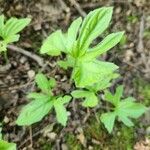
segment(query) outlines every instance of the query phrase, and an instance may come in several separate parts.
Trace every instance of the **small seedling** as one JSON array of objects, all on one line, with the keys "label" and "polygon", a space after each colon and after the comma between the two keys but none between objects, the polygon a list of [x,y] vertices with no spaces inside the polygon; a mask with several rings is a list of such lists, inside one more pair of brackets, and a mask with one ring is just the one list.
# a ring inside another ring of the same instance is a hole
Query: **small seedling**
[{"label": "small seedling", "polygon": [[116,90],[116,93],[113,95],[108,91],[105,92],[105,100],[110,103],[114,106],[114,110],[113,111],[102,114],[100,118],[102,122],[105,126],[109,133],[111,133],[112,132],[116,117],[117,117],[119,121],[123,122],[126,126],[130,127],[134,125],[130,118],[137,118],[141,116],[146,110],[146,107],[139,103],[135,102],[135,99],[133,97],[129,97],[124,99],[121,99],[123,92],[123,86],[118,86]]},{"label": "small seedling", "polygon": [[18,126],[19,125],[30,125],[37,122],[41,121],[43,117],[47,115],[53,107],[55,109],[57,121],[63,125],[64,126],[65,126],[68,118],[68,113],[64,105],[68,103],[71,99],[71,97],[66,95],[67,96],[54,96],[52,90],[55,86],[55,81],[52,77],[49,81],[46,77],[46,76],[40,73],[38,75],[37,73],[35,80],[41,92],[37,93],[30,93],[28,96],[29,99],[33,99],[31,102],[24,107],[23,108],[16,122]]},{"label": "small seedling", "polygon": [[20,36],[19,33],[22,30],[30,23],[31,19],[29,18],[20,19],[14,18],[13,17],[8,20],[5,23],[5,20],[4,15],[1,15],[0,18],[0,39],[1,37],[0,44],[0,55],[3,51],[5,54],[7,50],[7,46],[10,42],[11,43],[18,41]]}]

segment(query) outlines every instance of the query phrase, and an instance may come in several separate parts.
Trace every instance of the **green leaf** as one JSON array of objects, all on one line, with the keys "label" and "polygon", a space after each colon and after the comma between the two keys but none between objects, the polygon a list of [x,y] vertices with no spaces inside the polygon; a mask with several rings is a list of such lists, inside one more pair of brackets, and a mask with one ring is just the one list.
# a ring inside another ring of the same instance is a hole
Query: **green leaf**
[{"label": "green leaf", "polygon": [[139,103],[134,102],[132,97],[128,97],[130,98],[125,99],[119,103],[117,108],[116,108],[118,112],[118,113],[123,114],[126,116],[128,116],[132,118],[137,118],[141,116],[146,110],[146,107],[143,105]]},{"label": "green leaf", "polygon": [[21,35],[17,34],[15,35],[11,35],[6,38],[5,37],[5,42],[8,43],[10,43],[15,42],[19,40],[20,36]]},{"label": "green leaf", "polygon": [[104,7],[97,9],[89,13],[84,20],[82,24],[81,29],[79,35],[78,42],[78,52],[76,53],[82,53],[78,55],[81,56],[88,48],[92,41],[98,37],[108,26],[112,16],[112,11],[113,11],[112,7]]},{"label": "green leaf", "polygon": [[7,45],[5,41],[0,41],[0,54],[2,52],[6,52],[7,50]]},{"label": "green leaf", "polygon": [[73,46],[75,41],[76,41],[78,31],[82,21],[82,18],[81,17],[77,18],[77,19],[73,21],[68,30],[67,37],[67,49],[70,53],[72,49],[72,45]]},{"label": "green leaf", "polygon": [[114,126],[116,114],[113,112],[110,112],[102,114],[100,118],[101,122],[105,125],[105,127],[108,131],[110,134],[112,131]]},{"label": "green leaf", "polygon": [[16,145],[15,143],[8,143],[7,141],[1,140],[0,141],[0,150],[17,150]]},{"label": "green leaf", "polygon": [[115,106],[117,106],[122,96],[123,92],[123,86],[118,86],[116,90],[116,93],[114,95],[110,93],[110,92],[106,90],[105,93],[105,100],[111,103]]},{"label": "green leaf", "polygon": [[68,55],[66,60],[62,61],[57,61],[57,64],[62,68],[66,70],[67,69],[69,68],[67,67],[73,67],[75,63],[75,61],[73,57],[69,55]]},{"label": "green leaf", "polygon": [[48,99],[37,99],[35,100],[30,102],[30,103],[23,107],[23,109],[22,109],[20,114],[16,121],[17,125],[22,126],[26,125],[30,125],[34,123],[39,122],[41,120],[42,120],[43,117],[48,114],[48,113],[51,109],[53,105],[53,103],[50,99],[46,100]]},{"label": "green leaf", "polygon": [[116,32],[118,33],[113,33],[107,36],[104,40],[94,47],[89,49],[87,53],[86,53],[84,57],[85,57],[86,60],[90,60],[97,57],[102,54],[104,53],[116,45],[121,39],[124,33],[125,32]]},{"label": "green leaf", "polygon": [[45,99],[49,100],[50,98],[50,96],[48,95],[46,95],[42,93],[37,93],[31,92],[33,93],[29,93],[27,97],[29,99],[40,99],[40,100],[44,99],[45,101]]},{"label": "green leaf", "polygon": [[6,23],[3,30],[4,30],[3,35],[3,37],[4,39],[10,36],[17,34],[19,32],[29,24],[31,20],[30,18],[19,19],[15,18],[10,18]]},{"label": "green leaf", "polygon": [[72,74],[74,81],[75,79],[75,83],[77,87],[84,87],[88,86],[93,85],[93,84],[98,82],[106,76],[113,72],[114,71],[118,68],[115,64],[106,62],[99,61],[97,60],[93,60],[95,61],[85,62],[78,62],[78,63],[74,69],[73,72],[73,76]]},{"label": "green leaf", "polygon": [[65,107],[64,104],[70,101],[71,97],[65,96],[64,98],[60,97],[56,100],[54,102],[54,109],[55,107],[57,121],[63,125],[63,126],[67,126],[66,125],[68,118],[68,112],[67,112]]},{"label": "green leaf", "polygon": [[49,85],[52,89],[53,88],[56,86],[56,80],[55,79],[51,77],[49,81]]},{"label": "green leaf", "polygon": [[2,34],[4,26],[4,18],[5,20],[4,15],[0,15],[0,36],[2,36]]},{"label": "green leaf", "polygon": [[105,99],[109,102],[113,104],[115,106],[114,111],[115,115],[118,116],[119,120],[123,122],[126,126],[130,126],[129,127],[134,125],[132,121],[131,122],[130,118],[137,118],[141,116],[146,110],[146,107],[143,105],[139,103],[136,103],[134,98],[130,97],[127,98],[122,100],[121,99],[123,91],[123,86],[119,86],[118,88],[117,86],[116,92],[113,96],[109,91],[105,92]]},{"label": "green leaf", "polygon": [[95,107],[98,103],[98,99],[96,95],[94,95],[96,94],[90,91],[78,90],[76,90],[72,92],[71,95],[75,98],[85,98],[84,102],[81,104],[85,107]]},{"label": "green leaf", "polygon": [[100,80],[98,80],[100,81],[96,83],[91,86],[85,87],[91,91],[95,91],[96,92],[101,91],[111,86],[111,80],[115,79],[120,75],[116,73],[111,73],[105,76]]},{"label": "green leaf", "polygon": [[35,80],[39,88],[44,92],[49,92],[50,88],[50,85],[48,80],[44,74],[40,73],[38,73],[35,78]]},{"label": "green leaf", "polygon": [[66,47],[64,41],[64,36],[62,34],[61,30],[58,30],[54,32],[49,36],[47,38],[43,43],[41,48],[40,51],[41,54],[45,54],[45,53],[50,55],[53,56],[57,56],[61,54],[61,51],[66,52]]},{"label": "green leaf", "polygon": [[133,122],[124,114],[120,112],[121,113],[118,113],[119,120],[123,122],[125,125],[129,127],[134,126]]}]

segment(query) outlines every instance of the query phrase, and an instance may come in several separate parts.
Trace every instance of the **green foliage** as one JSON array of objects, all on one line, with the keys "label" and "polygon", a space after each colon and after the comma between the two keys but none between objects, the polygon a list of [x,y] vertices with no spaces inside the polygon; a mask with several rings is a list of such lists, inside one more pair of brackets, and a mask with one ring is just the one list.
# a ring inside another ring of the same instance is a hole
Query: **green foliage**
[{"label": "green foliage", "polygon": [[54,56],[60,55],[62,51],[63,52],[67,54],[67,57],[66,61],[61,61],[57,63],[66,70],[69,66],[73,68],[72,77],[74,80],[77,87],[84,87],[94,85],[92,84],[97,83],[110,74],[112,74],[115,70],[119,69],[118,68],[115,64],[106,62],[98,61],[97,58],[99,55],[104,53],[116,45],[121,39],[124,33],[124,32],[113,33],[109,35],[96,46],[95,46],[91,48],[90,46],[95,39],[101,34],[105,31],[109,24],[112,16],[112,7],[104,7],[95,10],[89,13],[82,22],[81,18],[76,19],[71,25],[67,33],[64,34],[59,30],[51,34],[44,42],[40,50],[42,54],[46,53],[50,55]]},{"label": "green foliage", "polygon": [[0,141],[0,149],[3,150],[16,150],[16,144],[14,143],[8,143],[7,141],[1,140]]},{"label": "green foliage", "polygon": [[109,133],[111,133],[113,128],[116,117],[118,117],[119,120],[125,124],[125,125],[130,127],[134,125],[130,118],[137,118],[141,116],[146,110],[146,107],[139,103],[136,103],[134,98],[130,97],[126,98],[121,100],[122,95],[123,91],[123,87],[121,86],[120,86],[116,89],[116,93],[113,95],[108,91],[105,92],[105,100],[112,104],[114,106],[114,110],[113,111],[102,114],[100,118],[102,122],[105,126]]},{"label": "green foliage", "polygon": [[2,39],[0,42],[0,53],[4,51],[4,53],[7,49],[7,44],[18,41],[20,36],[19,33],[24,28],[30,23],[31,19],[27,18],[22,19],[12,18],[11,18],[5,22],[5,20],[4,15],[1,15],[0,18],[0,36]]},{"label": "green foliage", "polygon": [[14,143],[10,143],[6,141],[5,142],[2,138],[2,135],[1,130],[2,132],[1,122],[0,125],[0,150],[16,150],[17,148],[16,149],[16,144]]},{"label": "green foliage", "polygon": [[68,118],[68,115],[66,109],[64,105],[68,103],[70,101],[71,97],[69,96],[63,96],[65,97],[58,96],[54,96],[52,92],[52,89],[55,85],[56,84],[54,79],[52,77],[49,81],[46,77],[46,76],[40,73],[36,75],[35,80],[37,84],[41,91],[42,92],[37,93],[33,93],[33,92],[28,95],[28,98],[33,99],[30,103],[23,107],[23,108],[16,122],[18,126],[19,125],[30,125],[39,121],[41,121],[44,116],[48,114],[50,110],[54,107],[56,113],[57,121],[63,125],[64,126],[65,126]]},{"label": "green foliage", "polygon": [[79,98],[83,98],[85,99],[83,103],[82,102],[82,106],[87,107],[96,107],[94,106],[98,105],[98,98],[99,100],[98,92],[103,90],[110,86],[111,85],[111,81],[117,77],[119,75],[114,73],[113,73],[111,74],[110,74],[106,77],[102,79],[102,80],[97,83],[94,84],[94,85],[86,87],[87,88],[83,90],[79,89],[81,90],[74,90],[71,94],[73,97],[79,99]]},{"label": "green foliage", "polygon": [[[98,58],[100,55],[105,53],[112,48],[122,40],[122,45],[126,39],[123,32],[112,33],[106,36],[98,45],[92,46],[93,41],[97,39],[107,28],[111,20],[113,11],[112,7],[102,7],[92,11],[85,17],[83,21],[80,17],[73,21],[66,33],[64,33],[60,30],[58,30],[49,35],[42,45],[40,51],[41,54],[47,54],[53,56],[58,56],[62,53],[66,54],[65,60],[61,60],[57,62],[59,66],[67,70],[69,67],[73,68],[70,78],[75,81],[75,87],[78,88],[71,92],[71,95],[76,99],[83,99],[82,106],[87,107],[94,107],[98,105],[101,98],[100,92],[105,92],[105,101],[110,104],[114,106],[111,110],[101,115],[100,120],[105,126],[109,133],[111,133],[113,129],[116,118],[121,121],[127,126],[133,126],[132,118],[137,118],[142,115],[146,111],[146,107],[141,104],[135,102],[134,98],[130,97],[125,99],[121,99],[123,92],[123,87],[121,86],[117,87],[115,95],[106,90],[106,88],[110,87],[113,79],[117,78],[120,74],[116,73],[118,66],[113,63],[101,61]],[[68,104],[71,98],[70,96],[54,95],[54,90],[56,83],[53,78],[49,79],[43,74],[40,73],[36,75],[35,80],[37,86],[40,90],[40,92],[33,92],[28,95],[28,98],[33,100],[23,108],[16,122],[19,125],[30,125],[39,121],[45,116],[53,109],[55,110],[56,116],[57,121],[65,127],[68,119],[68,113],[65,107],[66,104]],[[18,32],[22,30],[31,20],[25,19],[18,20],[13,18],[9,20],[4,25],[4,18],[2,15],[0,18],[0,26],[2,29],[6,29],[4,34],[4,31],[0,31],[0,34],[6,42],[4,43],[0,43],[3,51],[8,43],[16,41],[19,37]]]}]

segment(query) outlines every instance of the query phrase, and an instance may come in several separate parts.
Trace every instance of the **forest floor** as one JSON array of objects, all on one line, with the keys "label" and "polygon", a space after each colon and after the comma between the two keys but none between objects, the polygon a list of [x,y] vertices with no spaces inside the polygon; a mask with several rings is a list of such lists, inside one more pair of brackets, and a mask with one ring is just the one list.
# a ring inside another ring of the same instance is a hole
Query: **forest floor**
[{"label": "forest floor", "polygon": [[[51,113],[40,122],[35,124],[31,127],[22,128],[22,127],[16,126],[15,121],[22,106],[28,102],[26,97],[27,93],[35,90],[34,83],[34,78],[36,73],[44,68],[44,72],[49,76],[53,77],[57,80],[58,86],[58,93],[64,92],[68,93],[70,89],[68,72],[65,71],[56,66],[56,61],[62,58],[59,57],[54,57],[42,56],[38,53],[43,40],[52,32],[60,28],[66,31],[67,28],[74,19],[80,16],[84,17],[88,12],[96,8],[104,6],[113,6],[114,8],[113,18],[107,33],[115,31],[125,31],[125,35],[120,44],[103,56],[103,59],[117,64],[120,68],[121,78],[114,84],[123,84],[125,88],[125,96],[128,95],[134,96],[137,100],[149,107],[150,105],[150,0],[75,0],[8,0],[0,0],[0,13],[5,15],[7,18],[14,16],[19,18],[24,17],[28,17],[32,18],[32,22],[21,34],[20,41],[9,47],[8,52],[9,63],[6,66],[4,58],[0,55],[0,121],[3,122],[3,128],[2,132],[4,139],[16,143],[19,150],[49,150],[53,149],[60,150],[126,150],[150,150],[150,110],[135,123],[135,127],[129,128],[118,122],[114,129],[113,133],[109,135],[103,126],[97,119],[97,115],[99,115],[99,110],[95,109],[88,110],[84,109],[77,103],[71,103],[67,109],[72,110],[67,127],[63,128],[59,124],[55,123],[55,119]],[[32,53],[39,55],[38,59],[32,58]],[[23,50],[27,51],[31,54],[29,56],[23,53]]]}]

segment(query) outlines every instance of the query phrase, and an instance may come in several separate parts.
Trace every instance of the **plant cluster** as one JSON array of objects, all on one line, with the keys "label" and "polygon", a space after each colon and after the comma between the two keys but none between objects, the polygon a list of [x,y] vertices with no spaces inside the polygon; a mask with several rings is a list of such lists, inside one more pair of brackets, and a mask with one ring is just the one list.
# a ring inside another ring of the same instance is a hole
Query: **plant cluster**
[{"label": "plant cluster", "polygon": [[[66,54],[65,60],[58,61],[57,64],[64,69],[72,68],[72,73],[70,74],[70,78],[73,83],[75,83],[75,89],[71,93],[67,93],[67,95],[54,95],[53,89],[56,85],[56,81],[52,78],[47,78],[43,73],[38,73],[35,78],[35,82],[40,90],[40,92],[33,92],[26,96],[30,99],[32,99],[31,102],[24,107],[23,108],[15,124],[22,126],[26,125],[30,125],[39,121],[53,109],[55,110],[56,114],[57,121],[65,127],[68,119],[68,113],[66,109],[66,105],[68,105],[72,97],[76,99],[82,99],[82,107],[88,107],[92,108],[98,105],[103,105],[99,102],[108,103],[111,108],[105,112],[101,114],[100,119],[110,134],[112,132],[116,118],[127,126],[133,126],[132,118],[138,118],[146,111],[146,107],[141,104],[136,102],[134,98],[130,97],[122,99],[123,91],[123,86],[118,86],[115,93],[111,93],[109,90],[113,80],[119,77],[118,66],[113,63],[102,61],[99,58],[99,56],[105,53],[119,43],[123,36],[124,32],[120,32],[112,33],[105,37],[98,45],[92,46],[94,40],[104,32],[107,28],[111,20],[112,16],[113,8],[111,7],[102,7],[92,11],[85,17],[83,22],[81,17],[80,17],[73,21],[66,33],[63,33],[60,29],[54,32],[46,38],[43,43],[40,50],[40,54],[46,54],[52,56],[58,56],[62,54],[62,53]],[[18,19],[12,18],[4,24],[4,18],[2,15],[0,18],[0,36],[4,39],[0,42],[2,42],[4,46],[0,47],[0,51],[6,51],[6,45],[11,42],[17,41],[19,38],[18,32],[24,28],[30,21],[30,19]],[[100,97],[100,93],[104,93],[104,97]]]}]

